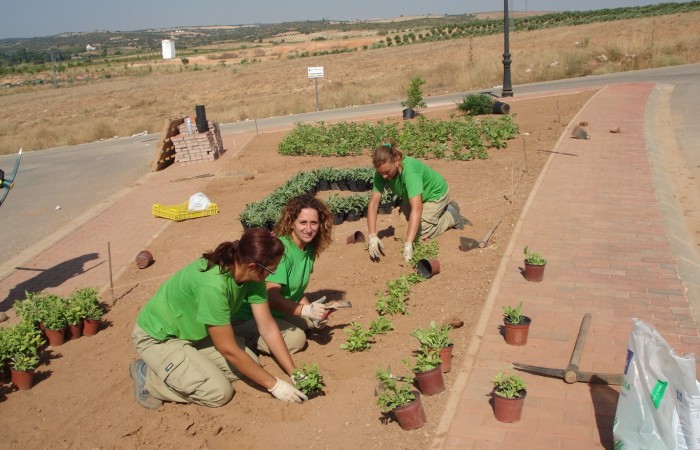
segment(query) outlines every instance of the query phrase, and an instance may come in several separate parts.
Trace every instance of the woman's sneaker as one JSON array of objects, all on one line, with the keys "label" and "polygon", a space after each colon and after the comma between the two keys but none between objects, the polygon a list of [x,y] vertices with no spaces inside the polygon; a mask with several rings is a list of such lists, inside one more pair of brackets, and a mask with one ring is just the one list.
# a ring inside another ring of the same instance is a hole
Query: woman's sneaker
[{"label": "woman's sneaker", "polygon": [[152,396],[145,386],[145,378],[146,366],[144,360],[138,359],[140,360],[133,361],[130,366],[130,375],[134,382],[134,391],[135,397],[138,403],[145,408],[150,409],[158,409],[163,403],[163,401]]},{"label": "woman's sneaker", "polygon": [[454,228],[457,229],[462,230],[465,224],[473,225],[470,220],[460,215],[459,205],[456,202],[452,201],[448,203],[446,210],[453,216],[455,224]]}]

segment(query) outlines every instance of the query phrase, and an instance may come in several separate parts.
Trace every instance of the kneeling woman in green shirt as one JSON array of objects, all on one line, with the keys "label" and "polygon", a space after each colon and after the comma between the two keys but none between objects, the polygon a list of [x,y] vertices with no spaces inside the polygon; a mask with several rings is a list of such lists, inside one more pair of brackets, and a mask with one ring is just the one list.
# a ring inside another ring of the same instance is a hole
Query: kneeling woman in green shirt
[{"label": "kneeling woman in green shirt", "polygon": [[369,236],[369,255],[372,260],[378,260],[383,253],[383,245],[377,234],[377,214],[383,191],[387,189],[402,200],[401,211],[406,217],[408,221],[403,251],[404,261],[410,261],[413,255],[413,243],[419,239],[433,238],[452,228],[463,229],[465,223],[472,224],[467,219],[461,216],[458,203],[451,201],[448,184],[444,177],[422,161],[404,155],[393,140],[387,138],[374,150],[372,159],[375,170],[373,181],[373,188],[368,207],[367,219]]},{"label": "kneeling woman in green shirt", "polygon": [[[284,251],[284,244],[266,229],[253,229],[245,232],[239,241],[220,243],[215,250],[204,253],[202,257],[179,271],[164,283],[139,313],[132,335],[132,340],[141,358],[131,364],[130,373],[134,381],[136,399],[145,408],[156,409],[165,401],[200,404],[211,407],[223,406],[232,399],[234,392],[231,382],[244,376],[264,387],[275,397],[284,401],[301,401],[307,398],[289,383],[277,378],[261,367],[255,354],[246,348],[243,339],[235,334],[231,322],[231,316],[241,305],[247,296],[266,296],[264,277],[275,271]],[[253,312],[263,335],[276,359],[285,372],[291,376],[295,366],[266,303],[261,303]]]},{"label": "kneeling woman in green shirt", "polygon": [[[284,256],[275,272],[268,275],[266,281],[270,307],[289,351],[295,353],[302,350],[306,343],[306,331],[316,327],[321,319],[326,309],[321,300],[313,303],[307,298],[305,291],[308,286],[316,258],[331,243],[332,216],[324,203],[311,195],[300,195],[289,200],[283,209],[274,229],[275,234],[281,239],[285,248]],[[259,330],[259,324],[254,321],[251,310],[257,303],[266,301],[264,297],[251,295],[234,315],[233,320],[234,327],[245,337],[247,345],[261,352],[271,353]]]}]

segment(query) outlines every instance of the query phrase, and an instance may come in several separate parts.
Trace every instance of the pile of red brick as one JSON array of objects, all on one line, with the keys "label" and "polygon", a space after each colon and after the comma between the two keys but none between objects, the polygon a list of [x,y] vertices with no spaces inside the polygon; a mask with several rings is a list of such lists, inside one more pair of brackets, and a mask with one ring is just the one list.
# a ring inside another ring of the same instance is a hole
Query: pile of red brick
[{"label": "pile of red brick", "polygon": [[185,121],[178,128],[179,134],[170,138],[175,148],[175,161],[184,164],[192,164],[207,161],[215,161],[223,151],[223,145],[220,132],[219,124],[212,121],[208,121],[208,131],[199,133],[193,121],[188,125]]}]

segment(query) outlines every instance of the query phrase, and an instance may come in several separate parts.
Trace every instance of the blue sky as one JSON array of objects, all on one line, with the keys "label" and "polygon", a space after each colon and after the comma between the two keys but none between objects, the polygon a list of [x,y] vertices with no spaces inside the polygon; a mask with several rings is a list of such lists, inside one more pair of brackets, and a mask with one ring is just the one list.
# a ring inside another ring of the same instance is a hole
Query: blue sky
[{"label": "blue sky", "polygon": [[[0,0],[0,38],[49,36],[65,32],[75,32],[101,30],[124,31],[192,25],[234,25],[258,23],[275,23],[300,20],[335,19],[344,20],[398,17],[402,15],[431,14],[457,14],[503,10],[503,2],[492,0],[474,0],[461,2],[444,0],[417,1],[409,0],[262,0],[255,1],[223,0],[192,1],[176,0]],[[672,1],[598,0],[578,1],[566,0],[508,0],[512,10],[545,11],[586,10],[655,4]]]}]

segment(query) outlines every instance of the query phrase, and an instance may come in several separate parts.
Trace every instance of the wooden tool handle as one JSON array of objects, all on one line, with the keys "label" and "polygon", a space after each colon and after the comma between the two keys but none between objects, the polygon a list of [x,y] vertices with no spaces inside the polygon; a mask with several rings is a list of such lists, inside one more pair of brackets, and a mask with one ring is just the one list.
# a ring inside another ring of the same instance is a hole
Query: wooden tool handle
[{"label": "wooden tool handle", "polygon": [[586,313],[582,320],[580,328],[568,367],[566,369],[564,378],[567,383],[573,383],[577,381],[577,376],[578,366],[585,342],[591,318],[590,313]]}]

